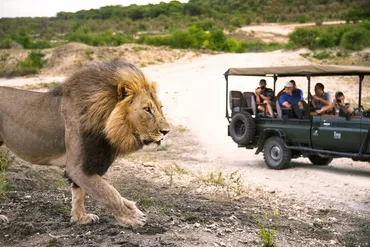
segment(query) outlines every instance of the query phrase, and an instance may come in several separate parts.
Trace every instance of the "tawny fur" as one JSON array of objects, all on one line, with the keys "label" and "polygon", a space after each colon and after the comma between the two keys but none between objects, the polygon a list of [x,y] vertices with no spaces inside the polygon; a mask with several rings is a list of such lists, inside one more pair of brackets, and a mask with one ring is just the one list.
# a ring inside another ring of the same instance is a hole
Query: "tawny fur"
[{"label": "tawny fur", "polygon": [[[133,202],[121,197],[118,191],[101,178],[118,155],[131,153],[152,142],[159,143],[169,131],[169,126],[164,117],[157,95],[156,84],[148,81],[142,72],[134,65],[118,61],[88,65],[79,70],[48,93],[38,93],[8,88],[0,87],[0,145],[3,141],[10,150],[24,160],[37,164],[58,165],[66,168],[66,174],[72,180],[74,185],[71,189],[72,195],[72,219],[80,224],[84,224],[98,220],[96,215],[86,213],[84,205],[84,198],[86,193],[107,207],[114,215],[121,225],[135,227],[143,225],[145,218],[143,213],[137,208]],[[0,221],[7,221],[6,216],[0,216]]]}]

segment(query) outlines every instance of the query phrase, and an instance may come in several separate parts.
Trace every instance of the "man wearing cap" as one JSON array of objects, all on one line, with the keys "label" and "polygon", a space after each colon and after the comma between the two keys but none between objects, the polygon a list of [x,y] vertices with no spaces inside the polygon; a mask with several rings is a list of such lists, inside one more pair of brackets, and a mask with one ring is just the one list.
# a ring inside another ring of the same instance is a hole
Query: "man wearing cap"
[{"label": "man wearing cap", "polygon": [[322,108],[318,113],[321,114],[335,107],[342,108],[347,114],[351,114],[355,111],[354,110],[350,105],[349,103],[344,103],[345,98],[344,94],[340,91],[339,91],[335,93],[335,98],[331,104]]},{"label": "man wearing cap", "polygon": [[[290,80],[290,81],[293,85],[293,91],[297,94],[301,95],[302,99],[303,97],[303,91],[300,89],[296,87],[296,83],[295,80]],[[279,92],[276,96],[276,98],[280,98],[280,97],[284,92],[285,94],[285,86],[283,89],[279,91]]]},{"label": "man wearing cap", "polygon": [[275,117],[273,113],[272,104],[273,99],[274,101],[274,91],[270,88],[266,88],[266,84],[267,84],[265,79],[261,79],[259,83],[259,87],[255,90],[256,99],[256,103],[258,106],[258,110],[264,112],[266,109],[270,116],[270,117],[274,118]]},{"label": "man wearing cap", "polygon": [[294,90],[294,84],[290,81],[286,82],[286,83],[284,87],[285,91],[280,97],[279,100],[280,105],[285,108],[291,109],[293,104],[298,104],[299,108],[302,109],[303,109],[303,104],[300,102],[303,101],[303,96],[300,92],[302,91]]},{"label": "man wearing cap", "polygon": [[285,92],[280,96],[279,101],[280,104],[282,108],[291,109],[292,109],[294,113],[299,119],[303,119],[307,114],[306,115],[307,107],[307,103],[305,103],[303,98],[303,94],[301,90],[294,90],[294,85],[292,81],[287,81],[284,88]]}]

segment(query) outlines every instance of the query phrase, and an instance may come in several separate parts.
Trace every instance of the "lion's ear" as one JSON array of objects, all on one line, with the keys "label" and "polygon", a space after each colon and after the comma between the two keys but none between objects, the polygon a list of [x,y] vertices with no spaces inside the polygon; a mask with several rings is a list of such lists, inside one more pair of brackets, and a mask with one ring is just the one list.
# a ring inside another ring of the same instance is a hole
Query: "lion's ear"
[{"label": "lion's ear", "polygon": [[156,82],[152,82],[151,85],[153,91],[154,89],[154,92],[157,92],[157,83]]},{"label": "lion's ear", "polygon": [[117,86],[117,91],[118,97],[119,99],[123,99],[127,97],[128,95],[123,82],[120,82]]}]

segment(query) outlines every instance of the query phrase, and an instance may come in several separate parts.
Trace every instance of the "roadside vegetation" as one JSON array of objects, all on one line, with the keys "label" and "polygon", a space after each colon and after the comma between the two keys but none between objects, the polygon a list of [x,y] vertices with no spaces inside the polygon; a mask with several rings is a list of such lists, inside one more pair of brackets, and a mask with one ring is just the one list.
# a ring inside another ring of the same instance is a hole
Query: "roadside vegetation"
[{"label": "roadside vegetation", "polygon": [[[349,1],[325,0],[315,0],[311,1],[295,0],[258,1],[236,0],[227,1],[219,0],[189,0],[188,3],[173,1],[166,3],[144,5],[116,6],[106,6],[98,9],[82,10],[74,13],[66,12],[58,12],[56,17],[28,18],[0,18],[0,48],[22,47],[26,49],[43,49],[53,47],[70,42],[79,42],[94,46],[116,46],[128,43],[142,43],[156,45],[166,45],[176,48],[208,49],[218,51],[234,52],[253,51],[268,51],[272,49],[280,49],[281,45],[273,44],[265,44],[261,42],[250,42],[253,40],[235,40],[226,36],[238,28],[253,23],[294,23],[316,22],[319,26],[323,21],[343,19],[353,23],[370,18],[370,13],[368,1],[362,0]],[[352,37],[358,33],[345,35],[343,46],[347,46]],[[292,37],[293,43],[301,43]],[[310,46],[315,45],[309,42]],[[322,41],[319,45],[323,45]]]},{"label": "roadside vegetation", "polygon": [[6,179],[7,171],[8,169],[14,160],[14,157],[11,157],[11,156],[8,151],[4,150],[6,149],[1,148],[0,151],[0,199],[6,197],[9,188],[8,186],[7,177]]},{"label": "roadside vegetation", "polygon": [[[129,43],[143,44],[154,46],[165,46],[173,48],[235,53],[254,52],[265,52],[284,49],[308,48],[314,52],[305,56],[322,63],[331,62],[342,64],[347,64],[351,53],[370,46],[370,10],[368,1],[362,0],[349,1],[327,0],[315,0],[311,1],[295,0],[257,1],[189,0],[188,3],[173,1],[166,3],[144,5],[116,6],[106,6],[98,9],[82,10],[74,13],[66,12],[58,12],[56,17],[28,18],[0,18],[0,49],[7,49],[11,48],[32,50],[26,59],[19,61],[9,69],[7,57],[1,57],[0,70],[0,77],[8,77],[38,74],[47,63],[42,49],[54,48],[72,42],[76,42],[94,46],[118,46]],[[299,28],[289,35],[289,43],[265,42],[252,36],[236,36],[238,27],[261,23],[296,23],[315,22],[316,26]],[[326,26],[322,25],[323,21],[336,20],[346,20],[346,24]],[[89,61],[94,60],[94,50],[89,49],[84,56]],[[361,58],[356,64],[367,65],[367,61],[363,62]]]},{"label": "roadside vegetation", "polygon": [[17,66],[14,68],[7,68],[6,57],[2,58],[2,60],[4,60],[0,65],[0,77],[7,77],[22,76],[38,74],[42,68],[46,65],[47,61],[44,58],[45,55],[42,52],[33,50],[29,54],[26,59],[22,60],[23,61],[18,61]]}]

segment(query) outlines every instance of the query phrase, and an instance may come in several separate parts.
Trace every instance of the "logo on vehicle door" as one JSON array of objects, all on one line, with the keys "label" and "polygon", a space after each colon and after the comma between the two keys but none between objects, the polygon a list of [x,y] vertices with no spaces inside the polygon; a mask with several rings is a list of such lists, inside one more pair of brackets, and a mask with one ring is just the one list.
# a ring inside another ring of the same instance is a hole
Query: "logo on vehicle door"
[{"label": "logo on vehicle door", "polygon": [[341,133],[335,132],[334,130],[334,139],[341,139]]}]

